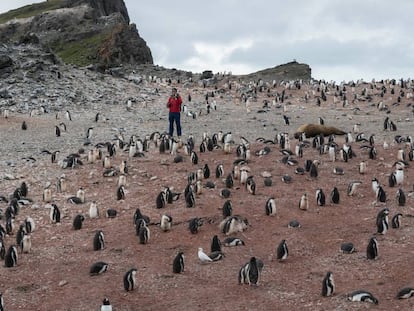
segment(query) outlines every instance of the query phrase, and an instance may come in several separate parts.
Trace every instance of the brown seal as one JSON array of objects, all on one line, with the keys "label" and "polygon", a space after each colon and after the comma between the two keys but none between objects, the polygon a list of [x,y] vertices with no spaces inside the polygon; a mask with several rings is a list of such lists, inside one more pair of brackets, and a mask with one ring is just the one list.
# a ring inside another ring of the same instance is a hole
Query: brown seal
[{"label": "brown seal", "polygon": [[297,140],[302,133],[306,133],[306,137],[314,137],[318,135],[323,134],[324,136],[328,136],[332,134],[339,135],[344,135],[347,133],[337,128],[331,126],[327,126],[316,124],[304,124],[297,129],[294,135],[294,136]]}]

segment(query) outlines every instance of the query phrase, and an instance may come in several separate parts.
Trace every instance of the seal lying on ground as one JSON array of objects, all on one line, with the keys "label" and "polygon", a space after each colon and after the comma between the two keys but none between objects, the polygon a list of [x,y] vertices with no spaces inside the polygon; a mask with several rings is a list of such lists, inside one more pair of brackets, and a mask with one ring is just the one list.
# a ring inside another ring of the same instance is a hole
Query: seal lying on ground
[{"label": "seal lying on ground", "polygon": [[323,134],[324,136],[328,136],[332,134],[339,135],[344,135],[347,133],[337,128],[331,126],[327,126],[316,124],[304,124],[297,129],[294,135],[295,138],[298,139],[302,133],[306,133],[306,137],[314,137],[318,135]]}]

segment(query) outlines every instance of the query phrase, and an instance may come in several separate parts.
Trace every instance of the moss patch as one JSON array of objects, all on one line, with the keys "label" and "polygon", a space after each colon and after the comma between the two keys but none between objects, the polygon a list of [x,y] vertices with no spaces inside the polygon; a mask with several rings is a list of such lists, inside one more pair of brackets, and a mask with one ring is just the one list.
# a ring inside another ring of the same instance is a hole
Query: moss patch
[{"label": "moss patch", "polygon": [[34,16],[40,14],[44,12],[61,8],[65,1],[61,0],[50,0],[30,5],[24,6],[20,8],[6,12],[7,13],[0,14],[0,24],[5,23],[15,18],[26,18]]}]

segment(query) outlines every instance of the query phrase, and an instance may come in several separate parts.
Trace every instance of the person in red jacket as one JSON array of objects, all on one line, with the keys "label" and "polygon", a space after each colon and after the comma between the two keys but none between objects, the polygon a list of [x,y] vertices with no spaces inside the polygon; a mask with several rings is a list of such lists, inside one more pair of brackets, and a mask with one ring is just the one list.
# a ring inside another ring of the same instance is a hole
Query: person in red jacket
[{"label": "person in red jacket", "polygon": [[176,88],[172,88],[172,93],[168,100],[167,105],[169,109],[169,135],[173,137],[174,126],[174,122],[175,122],[177,130],[177,136],[181,138],[181,131],[180,116],[182,100],[179,94],[178,93]]}]

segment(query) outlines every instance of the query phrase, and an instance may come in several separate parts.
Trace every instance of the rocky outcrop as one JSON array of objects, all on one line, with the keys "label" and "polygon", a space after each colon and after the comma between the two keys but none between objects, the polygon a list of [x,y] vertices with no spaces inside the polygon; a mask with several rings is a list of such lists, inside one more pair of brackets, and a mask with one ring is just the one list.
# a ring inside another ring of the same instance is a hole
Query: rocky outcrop
[{"label": "rocky outcrop", "polygon": [[261,79],[265,81],[270,81],[274,80],[278,81],[285,80],[297,80],[301,79],[305,81],[311,80],[311,69],[309,65],[296,62],[297,61],[293,61],[288,63],[280,65],[275,67],[262,70],[245,76],[245,78],[252,80],[256,80]]},{"label": "rocky outcrop", "polygon": [[[11,14],[7,13],[0,15],[3,21],[9,15],[14,18],[0,26],[0,41],[6,43],[38,43],[49,48],[65,62],[82,66],[93,65],[99,68],[104,69],[123,65],[154,64],[151,52],[145,41],[140,36],[135,24],[130,24],[128,12],[123,0],[64,0],[50,2],[50,6],[48,6],[49,1],[38,4],[33,4],[33,15],[27,18],[20,18],[19,10],[15,10]],[[24,16],[28,15],[29,7],[24,7]]]}]

